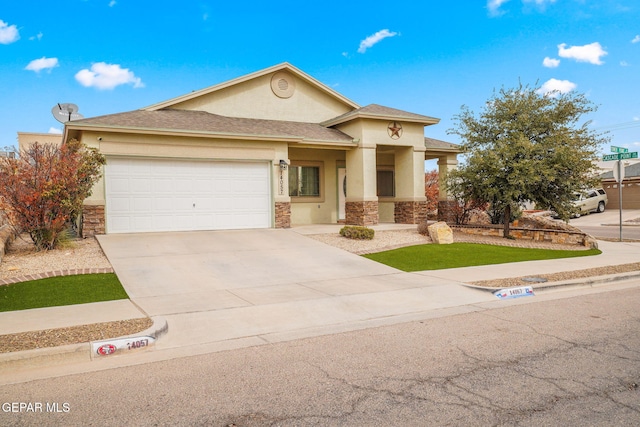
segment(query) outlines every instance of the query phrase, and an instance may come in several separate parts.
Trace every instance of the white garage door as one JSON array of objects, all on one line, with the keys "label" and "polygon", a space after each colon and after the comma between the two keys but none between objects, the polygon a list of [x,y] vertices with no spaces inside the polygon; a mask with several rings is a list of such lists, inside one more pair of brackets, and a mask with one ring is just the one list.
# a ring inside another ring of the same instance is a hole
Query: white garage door
[{"label": "white garage door", "polygon": [[108,158],[105,170],[106,200],[106,221],[107,233],[204,230],[256,228],[269,228],[271,224],[270,171],[268,163],[210,162],[170,160]]}]

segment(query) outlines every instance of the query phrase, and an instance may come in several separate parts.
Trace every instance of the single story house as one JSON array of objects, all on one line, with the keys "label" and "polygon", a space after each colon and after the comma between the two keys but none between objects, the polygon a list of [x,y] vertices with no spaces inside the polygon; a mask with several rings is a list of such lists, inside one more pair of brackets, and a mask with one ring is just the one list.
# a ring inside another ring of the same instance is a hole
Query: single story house
[{"label": "single story house", "polygon": [[[424,137],[424,128],[438,123],[439,119],[373,104],[362,107],[287,62],[138,110],[66,122],[63,141],[75,138],[103,153],[107,160],[102,179],[95,186],[84,207],[84,234],[263,228],[286,228],[292,225],[337,223],[372,225],[379,222],[418,223],[426,217],[424,178],[425,159],[437,159],[441,174],[457,166],[458,145]],[[446,204],[446,192],[442,188],[441,198]]]},{"label": "single story house", "polygon": [[608,172],[602,175],[602,185],[607,194],[609,209],[617,209],[619,206],[619,199],[620,185],[622,186],[622,209],[640,209],[640,163],[635,163],[625,167],[625,176],[621,185],[617,183],[613,176],[613,172]]}]

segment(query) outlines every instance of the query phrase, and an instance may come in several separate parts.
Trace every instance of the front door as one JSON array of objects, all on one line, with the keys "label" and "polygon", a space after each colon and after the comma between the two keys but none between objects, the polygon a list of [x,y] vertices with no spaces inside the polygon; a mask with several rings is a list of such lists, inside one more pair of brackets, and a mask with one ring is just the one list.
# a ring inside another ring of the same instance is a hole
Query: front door
[{"label": "front door", "polygon": [[340,221],[346,219],[345,209],[346,195],[347,188],[346,187],[347,183],[346,172],[346,168],[342,167],[338,169],[338,220]]}]

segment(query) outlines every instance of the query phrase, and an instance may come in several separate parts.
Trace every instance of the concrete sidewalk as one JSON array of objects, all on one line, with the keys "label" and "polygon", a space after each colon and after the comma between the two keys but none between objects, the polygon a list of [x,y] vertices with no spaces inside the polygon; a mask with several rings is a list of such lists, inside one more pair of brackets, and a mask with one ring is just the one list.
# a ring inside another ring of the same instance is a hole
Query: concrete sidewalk
[{"label": "concrete sidewalk", "polygon": [[[0,334],[4,334],[150,316],[168,322],[168,333],[157,341],[154,351],[143,354],[148,361],[359,329],[402,322],[427,317],[434,311],[465,312],[474,309],[472,305],[496,301],[491,292],[464,286],[467,282],[578,270],[640,261],[640,243],[599,242],[603,254],[597,256],[405,273],[315,241],[293,231],[265,230],[258,232],[231,232],[212,236],[198,235],[199,239],[188,246],[174,236],[158,235],[142,243],[148,249],[145,253],[128,239],[118,235],[119,243],[100,241],[132,300],[0,313]],[[189,277],[179,276],[176,265],[187,270]],[[0,372],[3,363],[12,353],[0,355]],[[169,258],[175,265],[164,272],[160,267],[169,265]],[[194,271],[196,261],[204,269],[199,273]],[[167,238],[172,244],[159,244]]]}]

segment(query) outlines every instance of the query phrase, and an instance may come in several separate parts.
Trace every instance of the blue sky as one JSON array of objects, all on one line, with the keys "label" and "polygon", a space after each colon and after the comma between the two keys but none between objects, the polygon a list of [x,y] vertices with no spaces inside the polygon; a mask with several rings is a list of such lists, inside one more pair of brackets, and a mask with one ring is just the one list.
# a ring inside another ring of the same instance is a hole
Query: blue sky
[{"label": "blue sky", "polygon": [[426,136],[458,143],[458,136],[446,134],[463,104],[478,112],[494,90],[526,84],[565,91],[578,90],[600,107],[589,117],[595,130],[611,132],[612,144],[640,150],[640,3],[636,0],[503,0],[341,1],[305,2],[282,0],[275,2],[252,1],[70,0],[63,2],[25,0],[17,1],[0,0],[0,147],[16,144],[17,132],[60,132],[63,126],[52,117],[51,108],[57,103],[76,103],[85,118],[137,109],[286,61],[363,106],[374,103],[440,118],[440,124],[426,128]]}]

